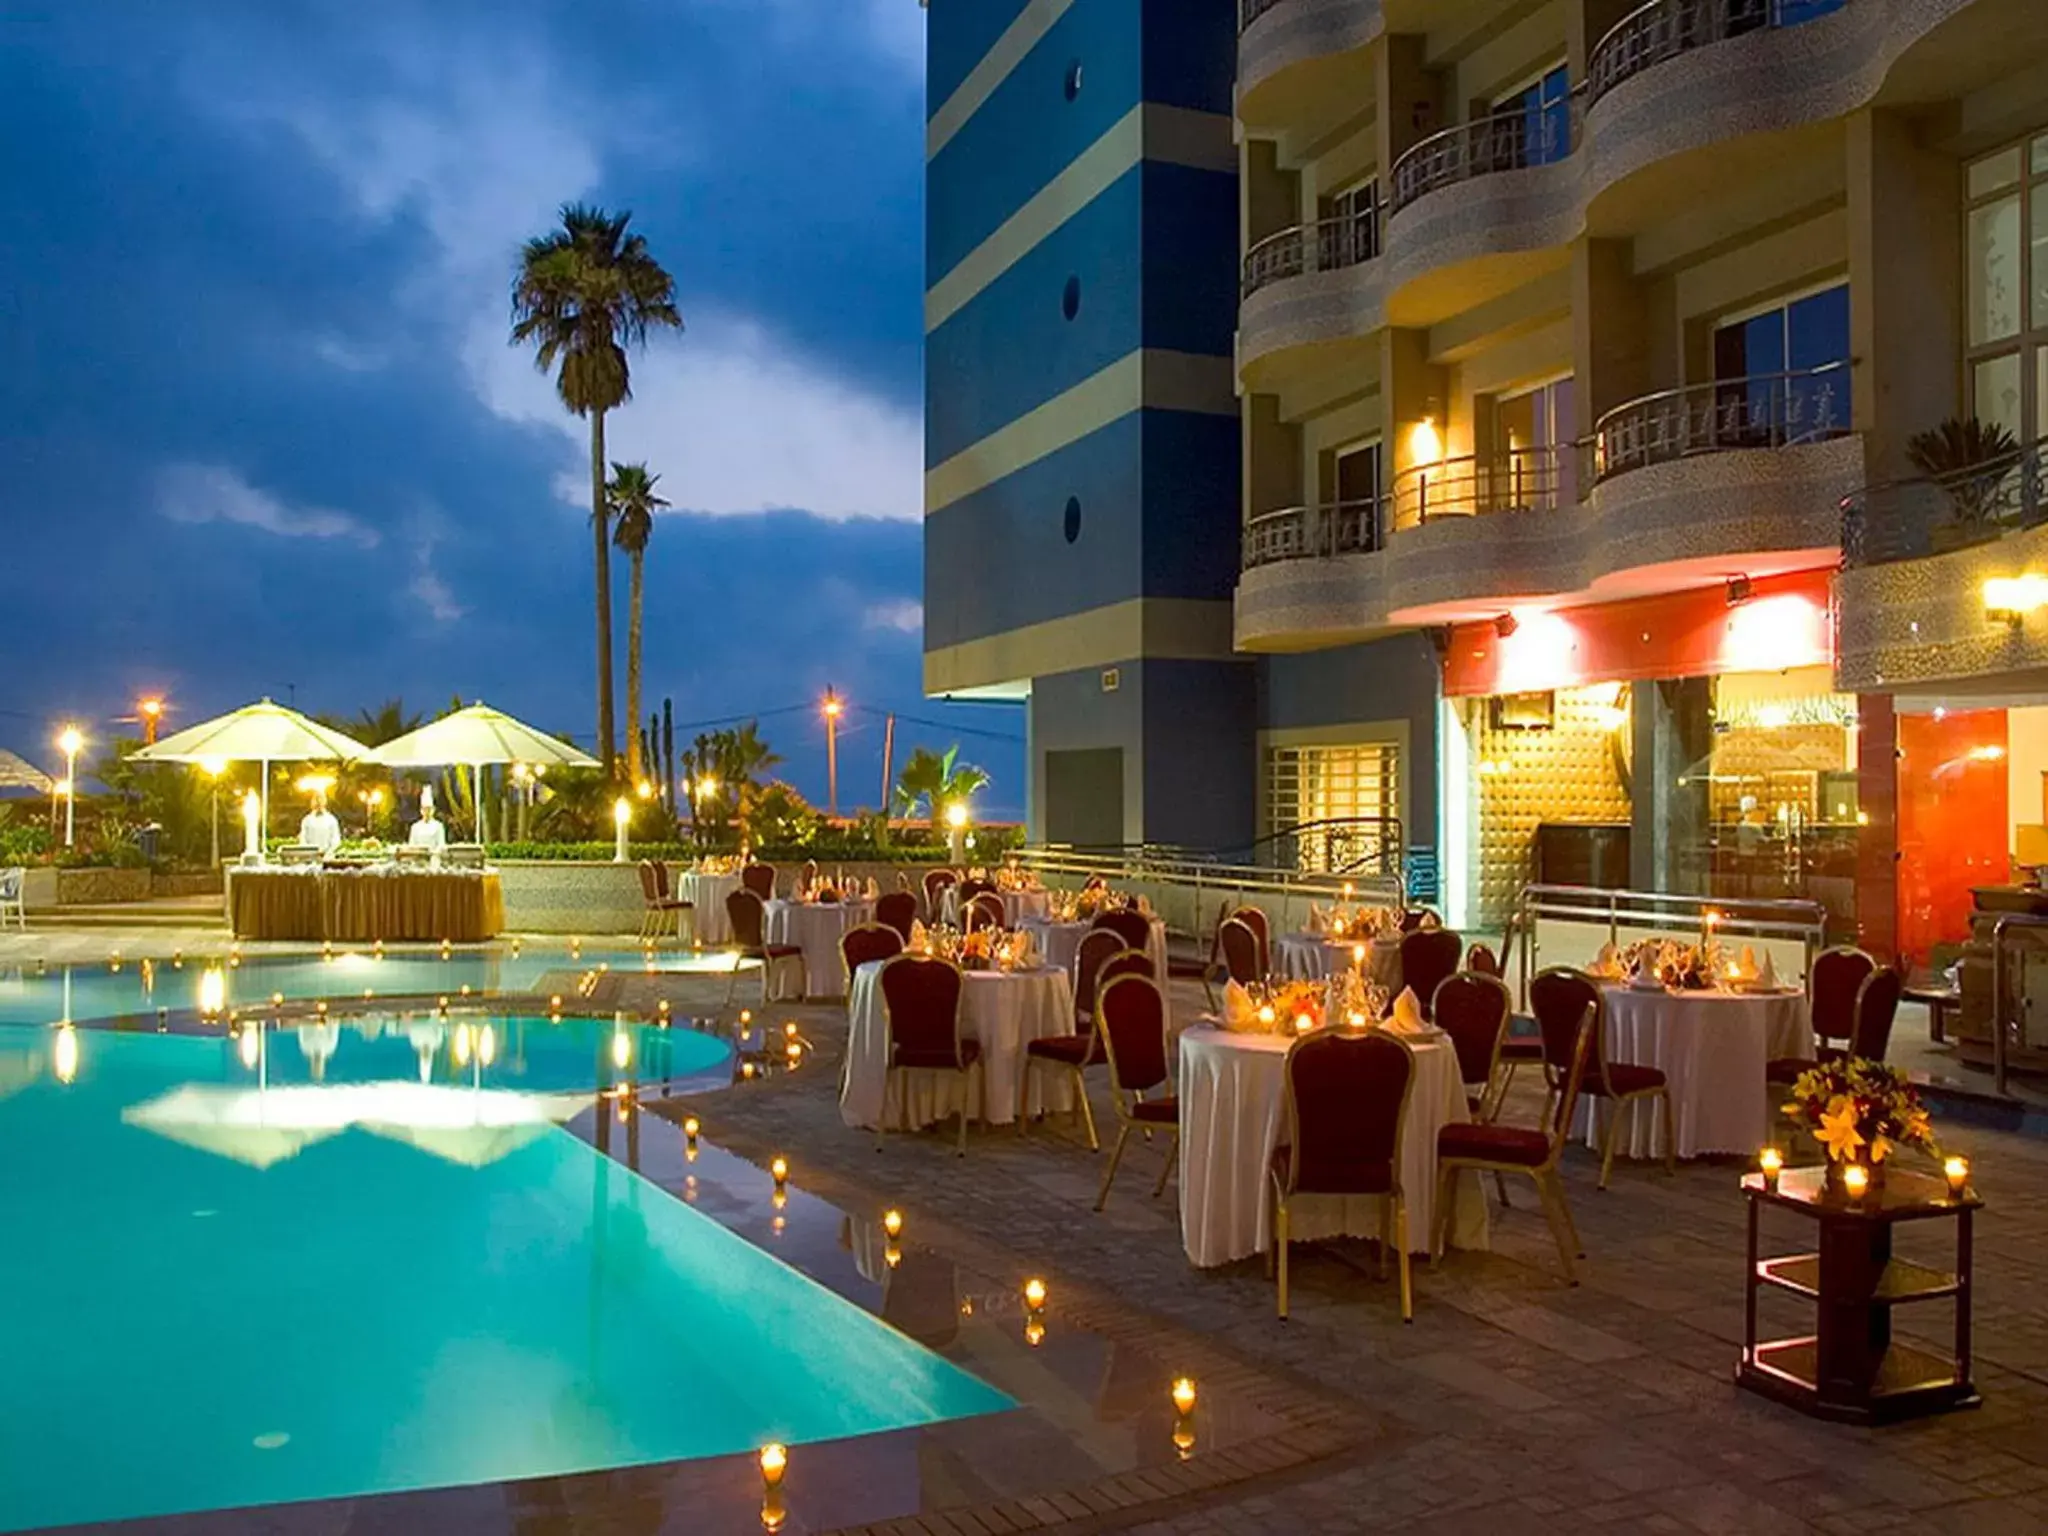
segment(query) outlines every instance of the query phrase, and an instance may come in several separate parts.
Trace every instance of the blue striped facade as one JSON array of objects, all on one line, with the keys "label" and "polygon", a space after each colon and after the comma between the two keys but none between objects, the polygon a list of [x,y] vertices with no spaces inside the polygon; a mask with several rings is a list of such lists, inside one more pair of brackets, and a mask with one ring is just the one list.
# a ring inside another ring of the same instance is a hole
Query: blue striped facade
[{"label": "blue striped facade", "polygon": [[[929,514],[926,523],[926,651],[936,651],[1145,599],[1230,600],[1237,574],[1241,441],[1235,416],[1140,407]],[[927,468],[944,464],[1108,368],[1150,351],[1210,359],[1227,379],[1237,312],[1238,189],[1234,173],[1141,159],[944,319],[927,335]],[[1077,160],[1143,106],[1230,115],[1235,51],[1235,0],[1076,0],[930,158],[927,171],[927,287],[937,284]],[[1250,837],[1256,686],[1249,662],[1133,657],[1101,657],[1130,680],[1115,693],[1102,692],[1100,670],[1003,681],[1031,684],[1033,824],[1041,827],[1045,753],[1115,748],[1124,754],[1126,839],[1211,844]],[[936,114],[1026,7],[1026,0],[932,0],[928,25],[928,104]],[[1199,794],[1168,781],[1189,774],[1189,753],[1242,767],[1210,775]]]}]

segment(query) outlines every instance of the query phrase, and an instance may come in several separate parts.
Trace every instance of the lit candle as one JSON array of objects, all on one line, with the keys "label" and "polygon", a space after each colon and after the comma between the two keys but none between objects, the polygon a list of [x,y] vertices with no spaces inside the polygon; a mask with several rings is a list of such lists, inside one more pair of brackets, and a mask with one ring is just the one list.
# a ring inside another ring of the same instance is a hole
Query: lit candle
[{"label": "lit candle", "polygon": [[1764,1188],[1768,1191],[1776,1191],[1783,1165],[1782,1153],[1775,1147],[1767,1146],[1761,1150],[1758,1161],[1763,1180]]},{"label": "lit candle", "polygon": [[772,1161],[770,1165],[770,1171],[775,1183],[779,1188],[786,1183],[789,1172],[789,1165],[785,1157],[777,1156]]},{"label": "lit candle", "polygon": [[751,1060],[742,1062],[740,1076],[745,1080],[752,1080],[755,1075],[755,1064]]},{"label": "lit candle", "polygon": [[628,830],[632,814],[632,803],[623,797],[615,801],[613,809],[615,828],[615,845],[614,862],[620,864],[628,863]]},{"label": "lit candle", "polygon": [[769,1489],[781,1485],[787,1467],[788,1455],[786,1447],[780,1443],[770,1443],[761,1448],[759,1455],[759,1463],[764,1483]]},{"label": "lit candle", "polygon": [[688,1116],[683,1123],[683,1131],[687,1142],[694,1145],[698,1138],[700,1130],[700,1122],[696,1116]]},{"label": "lit candle", "polygon": [[563,999],[560,994],[553,994],[550,999],[550,1004],[551,1010],[557,1011],[562,1007]]},{"label": "lit candle", "polygon": [[899,1210],[891,1208],[883,1215],[882,1224],[886,1235],[892,1240],[899,1238],[904,1228],[904,1217]]},{"label": "lit candle", "polygon": [[1022,1290],[1027,1307],[1034,1312],[1040,1310],[1044,1307],[1047,1297],[1047,1288],[1043,1280],[1035,1277],[1028,1280]]},{"label": "lit candle", "polygon": [[1949,1156],[1944,1163],[1944,1174],[1951,1196],[1959,1198],[1967,1191],[1970,1168],[1968,1160],[1960,1156]]},{"label": "lit candle", "polygon": [[1357,1010],[1352,1010],[1347,1016],[1347,1024],[1354,1029],[1363,1029],[1367,1022],[1364,1014]]},{"label": "lit candle", "polygon": [[1024,1332],[1024,1337],[1028,1346],[1036,1348],[1043,1341],[1046,1329],[1035,1313],[1027,1323]]},{"label": "lit candle", "polygon": [[1274,1024],[1276,1016],[1275,1011],[1270,1005],[1265,1005],[1259,1009],[1257,1017],[1262,1026],[1270,1027]]},{"label": "lit candle", "polygon": [[1313,1017],[1305,1011],[1295,1016],[1294,1025],[1297,1034],[1305,1034],[1312,1031],[1315,1027]]},{"label": "lit candle", "polygon": [[1176,1411],[1184,1416],[1192,1412],[1196,1404],[1197,1394],[1195,1384],[1191,1378],[1181,1377],[1172,1382],[1171,1395]]},{"label": "lit candle", "polygon": [[1842,1176],[1844,1188],[1851,1200],[1860,1200],[1867,1191],[1869,1184],[1869,1170],[1860,1164],[1852,1163],[1844,1168]]},{"label": "lit candle", "polygon": [[1354,968],[1362,972],[1365,965],[1367,950],[1365,945],[1361,943],[1355,943],[1352,947],[1352,956]]}]

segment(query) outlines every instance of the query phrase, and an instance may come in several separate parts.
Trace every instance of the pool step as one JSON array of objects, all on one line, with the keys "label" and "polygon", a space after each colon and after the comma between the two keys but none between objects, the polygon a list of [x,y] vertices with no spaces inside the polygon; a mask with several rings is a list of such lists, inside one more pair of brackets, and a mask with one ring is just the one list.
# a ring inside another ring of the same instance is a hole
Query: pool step
[{"label": "pool step", "polygon": [[141,902],[70,905],[35,911],[29,915],[30,929],[167,928],[227,929],[221,898],[214,896]]}]

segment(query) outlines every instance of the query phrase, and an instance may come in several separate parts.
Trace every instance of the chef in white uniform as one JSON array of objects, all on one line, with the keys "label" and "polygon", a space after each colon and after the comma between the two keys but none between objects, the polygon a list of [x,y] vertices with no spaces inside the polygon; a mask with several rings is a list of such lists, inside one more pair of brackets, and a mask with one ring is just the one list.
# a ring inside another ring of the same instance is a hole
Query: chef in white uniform
[{"label": "chef in white uniform", "polygon": [[301,821],[298,837],[299,844],[316,848],[323,858],[334,853],[343,838],[337,818],[328,809],[324,791],[314,790],[311,797],[311,807]]},{"label": "chef in white uniform", "polygon": [[408,839],[409,846],[431,850],[437,857],[447,844],[445,826],[436,818],[433,791],[430,785],[421,791],[419,818],[411,827]]}]

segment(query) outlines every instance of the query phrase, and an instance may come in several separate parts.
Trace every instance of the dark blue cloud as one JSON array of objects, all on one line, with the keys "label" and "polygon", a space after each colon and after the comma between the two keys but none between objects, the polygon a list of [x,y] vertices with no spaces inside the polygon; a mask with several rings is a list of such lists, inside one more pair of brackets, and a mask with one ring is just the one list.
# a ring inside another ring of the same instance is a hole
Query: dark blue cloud
[{"label": "dark blue cloud", "polygon": [[[572,496],[578,447],[525,362],[500,348],[512,253],[565,197],[628,207],[679,281],[692,329],[643,363],[641,402],[619,415],[613,442],[652,461],[681,503],[738,515],[664,517],[649,557],[648,694],[690,721],[806,703],[831,683],[860,704],[959,725],[964,749],[998,774],[992,806],[1021,808],[1021,717],[919,698],[917,467],[922,112],[914,67],[876,38],[891,14],[878,0],[608,0],[601,28],[576,1],[288,6],[221,0],[200,9],[78,0],[11,16],[0,64],[0,314],[11,356],[0,376],[0,526],[12,663],[0,677],[0,742],[36,754],[59,716],[109,722],[142,687],[166,689],[188,718],[268,692],[343,711],[398,693],[421,706],[476,695],[588,737],[591,649],[588,531]],[[805,791],[823,796],[822,734],[808,712],[764,721]],[[872,799],[879,787],[880,717],[855,713],[842,762],[842,800]],[[905,726],[898,748],[953,739],[948,729]]]}]

